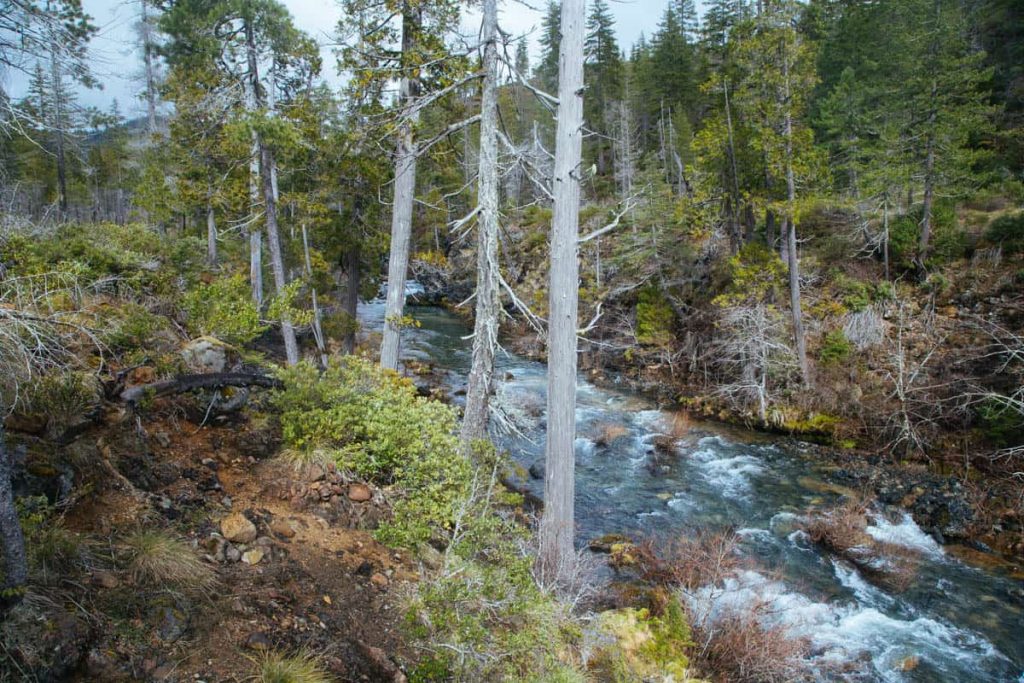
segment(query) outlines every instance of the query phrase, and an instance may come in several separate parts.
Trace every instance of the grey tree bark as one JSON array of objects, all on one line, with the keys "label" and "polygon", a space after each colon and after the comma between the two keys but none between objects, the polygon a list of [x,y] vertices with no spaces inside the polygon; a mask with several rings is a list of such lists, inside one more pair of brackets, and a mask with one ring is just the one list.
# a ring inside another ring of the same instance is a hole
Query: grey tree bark
[{"label": "grey tree bark", "polygon": [[[250,272],[250,281],[253,300],[259,310],[262,310],[264,297],[262,258],[262,235],[260,229],[254,224],[249,226]],[[245,29],[248,74],[244,81],[246,109],[250,112],[255,112],[259,105],[259,74],[254,35],[251,25],[247,23]],[[260,182],[259,175],[261,160],[261,151],[257,132],[253,130],[249,164],[249,202],[251,218],[255,219],[260,201]]]},{"label": "grey tree bark", "polygon": [[920,270],[924,271],[924,265],[929,250],[933,215],[934,192],[935,178],[935,145],[934,130],[937,114],[934,103],[937,97],[937,81],[933,78],[931,93],[932,108],[929,113],[928,124],[928,131],[926,135],[926,150],[924,174],[924,192],[922,210],[921,230],[917,258],[917,265]]},{"label": "grey tree bark", "polygon": [[468,454],[474,441],[486,438],[489,415],[489,399],[492,388],[495,350],[497,346],[498,320],[500,302],[498,262],[499,195],[497,90],[498,86],[497,19],[497,0],[483,0],[483,64],[484,72],[481,100],[481,123],[478,180],[478,205],[480,210],[478,219],[476,304],[471,368],[468,379],[466,406],[461,432],[462,449]]},{"label": "grey tree bark", "polygon": [[212,203],[208,203],[207,210],[207,261],[209,265],[213,266],[217,265],[218,260],[217,237],[217,232],[214,208]]},{"label": "grey tree bark", "polygon": [[346,332],[343,342],[343,349],[346,354],[352,354],[355,350],[356,327],[355,322],[357,318],[360,280],[360,259],[358,247],[352,246],[345,253],[344,267],[346,272],[346,287],[344,303],[344,311],[349,317],[350,328]]},{"label": "grey tree bark", "polygon": [[[388,284],[381,349],[380,366],[390,369],[397,369],[400,349],[400,338],[405,299],[405,289],[410,249],[417,160],[417,152],[412,129],[418,119],[418,114],[414,113],[402,122],[397,145],[392,210],[391,239],[388,268]],[[415,48],[415,38],[420,22],[419,10],[406,3],[403,9],[403,55],[411,55]],[[403,74],[400,84],[400,96],[402,104],[406,106],[412,104],[418,92],[418,81],[408,72]]]},{"label": "grey tree bark", "polygon": [[[278,226],[277,201],[274,173],[274,157],[272,149],[262,140],[259,134],[254,131],[253,138],[258,155],[258,175],[262,189],[264,219],[276,293],[282,296],[287,285]],[[245,28],[249,91],[246,105],[258,111],[263,105],[258,70],[254,30],[248,21]],[[250,265],[254,296],[259,306],[262,300],[262,267],[260,232],[253,230],[250,237]],[[286,309],[281,316],[282,333],[288,365],[298,364],[299,354],[295,331]]]},{"label": "grey tree bark", "polygon": [[151,135],[155,133],[157,128],[156,113],[157,90],[154,57],[154,46],[152,36],[153,27],[150,23],[148,12],[149,0],[140,0],[140,30],[142,42],[144,68],[146,83],[146,92],[148,131]]},{"label": "grey tree bark", "polygon": [[802,314],[796,229],[794,214],[795,192],[795,181],[793,163],[792,136],[792,114],[789,108],[790,96],[790,88],[788,58],[783,50],[782,58],[785,95],[784,139],[785,149],[787,200],[786,214],[783,220],[783,227],[789,270],[789,282],[791,305],[791,310],[795,347],[802,380],[805,386],[810,386],[810,375],[806,352],[806,341],[802,318]]},{"label": "grey tree bark", "polygon": [[583,53],[585,0],[563,0],[561,10],[561,35],[559,66],[559,98],[553,183],[554,194],[549,285],[549,310],[547,424],[544,512],[540,527],[539,563],[545,574],[558,580],[571,565],[574,551],[574,455],[577,360],[578,271],[578,217],[580,184],[577,170],[580,164],[583,127]]},{"label": "grey tree bark", "polygon": [[24,593],[28,577],[26,549],[17,511],[15,506],[11,482],[12,470],[11,455],[6,445],[2,428],[0,426],[0,543],[2,543],[4,572],[2,588],[0,588],[0,612],[8,609],[20,601]]},{"label": "grey tree bark", "polygon": [[[270,258],[276,293],[279,297],[284,293],[287,285],[277,219],[277,202],[274,192],[271,169],[274,163],[273,151],[261,142],[260,169],[263,191],[265,220]],[[286,354],[287,363],[294,366],[299,360],[299,353],[295,331],[285,305],[281,318],[281,325]]]}]

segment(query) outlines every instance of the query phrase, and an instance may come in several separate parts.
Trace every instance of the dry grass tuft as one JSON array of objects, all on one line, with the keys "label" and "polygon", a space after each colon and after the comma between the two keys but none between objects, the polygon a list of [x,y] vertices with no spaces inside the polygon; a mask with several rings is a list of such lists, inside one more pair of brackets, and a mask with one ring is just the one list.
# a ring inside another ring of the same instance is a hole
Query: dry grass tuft
[{"label": "dry grass tuft", "polygon": [[279,653],[272,652],[254,660],[257,669],[251,680],[255,683],[329,683],[333,680],[325,671],[319,658],[308,653],[302,652],[290,656]]},{"label": "dry grass tuft", "polygon": [[126,538],[123,543],[128,559],[127,569],[135,583],[154,587],[167,586],[185,590],[209,590],[216,582],[216,576],[212,568],[201,561],[186,543],[160,531],[138,531]]},{"label": "dry grass tuft", "polygon": [[718,584],[741,566],[742,559],[737,552],[739,538],[734,532],[714,532],[699,530],[691,535],[679,537],[672,541],[655,543],[649,540],[637,546],[634,553],[641,579],[660,585],[692,591],[702,586]]},{"label": "dry grass tuft", "polygon": [[846,556],[855,548],[868,546],[872,540],[865,530],[867,523],[867,504],[858,500],[852,500],[825,513],[815,516],[802,527],[813,542],[840,555]]},{"label": "dry grass tuft", "polygon": [[766,623],[772,607],[767,601],[746,606],[743,612],[734,611],[707,622],[693,625],[693,636],[696,643],[693,660],[700,672],[713,679],[733,683],[785,683],[811,679],[805,660],[811,646],[806,639],[790,637],[783,627]]},{"label": "dry grass tuft", "polygon": [[877,540],[866,532],[868,521],[868,505],[861,501],[850,501],[832,510],[814,517],[804,524],[803,528],[813,542],[851,563],[871,582],[893,592],[901,592],[910,587],[916,577],[921,557],[917,551],[900,545]]},{"label": "dry grass tuft", "polygon": [[597,434],[594,438],[594,443],[600,447],[605,447],[610,445],[618,439],[628,435],[629,431],[625,426],[605,423],[599,426]]}]

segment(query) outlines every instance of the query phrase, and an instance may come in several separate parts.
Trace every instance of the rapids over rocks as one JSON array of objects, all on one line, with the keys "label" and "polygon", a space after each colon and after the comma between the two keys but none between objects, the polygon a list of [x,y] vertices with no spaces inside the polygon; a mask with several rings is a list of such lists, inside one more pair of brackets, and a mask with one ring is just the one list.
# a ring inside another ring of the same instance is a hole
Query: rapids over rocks
[{"label": "rapids over rocks", "polygon": [[[723,586],[701,588],[690,598],[693,614],[702,615],[757,600],[771,604],[768,614],[792,634],[808,637],[823,671],[834,671],[837,663],[845,673],[825,675],[824,680],[941,682],[1024,682],[1024,589],[1018,581],[963,564],[950,556],[903,511],[877,508],[867,532],[877,539],[912,549],[921,556],[919,572],[909,590],[892,594],[868,582],[853,565],[814,546],[798,528],[799,516],[812,505],[826,505],[839,497],[814,485],[814,463],[799,455],[800,446],[760,434],[696,422],[681,436],[672,428],[670,415],[651,402],[628,392],[596,387],[581,379],[578,386],[576,457],[578,545],[605,534],[619,533],[637,537],[666,537],[698,528],[737,530],[741,549],[760,569],[742,571]],[[496,370],[498,401],[528,426],[520,434],[498,438],[522,467],[542,473],[545,369],[542,364],[499,352]],[[458,401],[470,363],[469,328],[454,315],[438,307],[414,307],[409,310],[422,326],[403,331],[403,358],[431,362],[446,373],[446,383]],[[364,328],[381,329],[384,303],[374,300],[359,307]],[[524,486],[541,497],[544,481],[527,476]]]}]

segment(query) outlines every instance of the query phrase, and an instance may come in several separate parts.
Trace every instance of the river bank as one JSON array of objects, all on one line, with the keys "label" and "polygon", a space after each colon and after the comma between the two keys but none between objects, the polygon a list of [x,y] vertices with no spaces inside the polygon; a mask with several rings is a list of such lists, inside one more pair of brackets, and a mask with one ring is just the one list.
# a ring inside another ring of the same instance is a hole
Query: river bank
[{"label": "river bank", "polygon": [[[1024,611],[1024,595],[1010,565],[997,562],[982,570],[955,559],[973,552],[939,544],[898,507],[879,503],[868,509],[866,533],[896,539],[915,556],[916,578],[909,590],[894,591],[879,587],[840,555],[806,539],[800,531],[810,520],[830,513],[854,487],[841,485],[838,465],[822,456],[823,447],[711,422],[680,420],[680,410],[663,410],[657,402],[624,388],[606,388],[581,376],[577,410],[577,545],[611,533],[663,545],[701,530],[734,533],[740,538],[738,552],[754,574],[735,575],[712,592],[717,600],[768,595],[784,618],[780,622],[788,632],[812,640],[817,657],[870,661],[860,680],[964,680],[968,661],[976,680],[1006,681],[1024,657],[1009,630]],[[543,364],[512,354],[498,354],[496,403],[516,424],[519,432],[498,434],[498,442],[519,465],[517,485],[538,498],[543,494],[543,417],[545,374]],[[463,320],[437,307],[414,307],[410,312],[420,325],[405,336],[403,352],[427,392],[443,390],[448,401],[459,404],[470,353],[463,340],[467,330]],[[375,329],[383,312],[372,302],[360,308],[365,328]],[[922,659],[916,673],[893,675],[892,668],[909,657]],[[972,613],[979,603],[993,606],[984,620]],[[960,586],[960,594],[946,594],[952,585]]]}]

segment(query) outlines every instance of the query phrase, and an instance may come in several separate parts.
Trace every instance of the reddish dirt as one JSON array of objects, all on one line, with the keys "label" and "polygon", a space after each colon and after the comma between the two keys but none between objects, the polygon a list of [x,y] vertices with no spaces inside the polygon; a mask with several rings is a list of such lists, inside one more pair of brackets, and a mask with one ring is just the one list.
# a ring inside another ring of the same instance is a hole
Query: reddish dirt
[{"label": "reddish dirt", "polygon": [[[276,451],[275,439],[266,437],[266,427],[243,422],[201,429],[190,423],[166,418],[143,423],[148,451],[140,457],[165,485],[128,492],[116,485],[83,499],[67,515],[67,527],[81,534],[113,539],[137,526],[164,528],[191,542],[201,556],[206,552],[222,518],[239,511],[257,526],[259,538],[239,549],[262,549],[265,555],[258,563],[218,562],[206,555],[217,576],[217,585],[204,596],[186,599],[156,590],[135,591],[128,576],[114,568],[117,586],[104,588],[94,579],[82,598],[97,607],[98,641],[90,651],[80,680],[251,681],[259,657],[267,651],[308,652],[320,657],[326,670],[339,681],[404,681],[396,663],[407,663],[414,654],[405,648],[400,630],[403,615],[402,596],[419,576],[417,563],[408,555],[377,543],[369,531],[348,527],[376,517],[356,514],[364,506],[381,506],[382,496],[375,488],[370,501],[354,502],[345,493],[326,500],[306,500],[291,494],[320,486],[279,458],[255,459],[253,443]],[[169,596],[182,610],[187,626],[179,638],[159,636],[160,621],[149,618],[146,605],[158,605]],[[137,468],[139,458],[113,449],[111,460],[122,470]],[[155,475],[133,472],[128,479],[150,481]],[[136,607],[113,608],[122,597]],[[127,422],[104,429],[135,429]],[[134,591],[134,602],[124,594]]]}]

